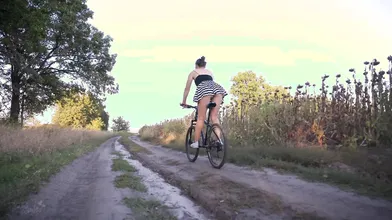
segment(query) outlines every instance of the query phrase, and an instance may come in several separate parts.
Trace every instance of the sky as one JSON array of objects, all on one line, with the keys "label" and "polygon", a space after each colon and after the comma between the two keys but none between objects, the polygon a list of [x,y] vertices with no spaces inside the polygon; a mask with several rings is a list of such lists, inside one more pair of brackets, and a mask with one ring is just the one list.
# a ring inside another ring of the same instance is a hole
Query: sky
[{"label": "sky", "polygon": [[[87,4],[94,13],[94,17],[91,23],[106,34],[113,38],[111,53],[118,54],[115,66],[111,72],[120,87],[119,93],[107,97],[106,106],[111,120],[121,115],[130,122],[132,128],[139,128],[146,124],[154,124],[169,118],[178,118],[190,113],[189,109],[181,109],[180,104],[188,74],[193,70],[196,59],[202,56],[206,56],[207,68],[212,70],[216,81],[229,91],[231,84],[231,78],[239,72],[250,70],[262,76],[273,85],[294,86],[308,81],[319,86],[321,76],[325,74],[335,75],[339,73],[345,77],[349,76],[348,69],[353,68],[362,71],[364,62],[377,58],[381,63],[383,69],[387,68],[387,57],[392,54],[392,30],[389,25],[392,20],[392,0],[332,0],[328,1],[314,0],[243,0],[239,1],[217,0],[169,0],[163,1],[153,0],[113,0],[109,1],[95,0],[88,0]],[[50,121],[53,110],[49,110],[37,119],[45,122]],[[195,88],[193,84],[187,100],[191,105]],[[225,103],[229,102],[230,96],[225,98]]]}]

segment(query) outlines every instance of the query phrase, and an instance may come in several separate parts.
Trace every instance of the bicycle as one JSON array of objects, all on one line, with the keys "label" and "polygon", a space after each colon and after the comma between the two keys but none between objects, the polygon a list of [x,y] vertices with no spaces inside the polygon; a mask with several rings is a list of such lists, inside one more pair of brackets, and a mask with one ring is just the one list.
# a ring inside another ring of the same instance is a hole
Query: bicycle
[{"label": "bicycle", "polygon": [[[190,144],[194,142],[193,141],[192,134],[194,131],[198,116],[198,110],[197,106],[187,105],[180,105],[184,108],[191,108],[195,109],[195,115],[194,119],[191,119],[191,124],[187,131],[185,142],[186,153],[187,157],[190,162],[195,162],[198,157],[200,148],[205,148],[210,163],[214,168],[219,169],[224,165],[226,160],[227,154],[227,146],[228,146],[227,142],[226,137],[220,125],[218,124],[210,124],[210,112],[212,108],[216,107],[216,103],[211,102],[207,105],[208,115],[207,120],[204,121],[204,125],[206,125],[206,130],[204,135],[202,128],[201,135],[199,141],[199,148],[190,148]],[[217,154],[222,151],[223,153],[222,161],[220,163],[216,163],[213,161],[212,154],[216,150]],[[195,149],[197,151],[192,159],[189,150],[191,149]],[[216,140],[212,140],[210,136],[214,133],[217,138]],[[217,137],[216,130],[220,130],[221,138]]]}]

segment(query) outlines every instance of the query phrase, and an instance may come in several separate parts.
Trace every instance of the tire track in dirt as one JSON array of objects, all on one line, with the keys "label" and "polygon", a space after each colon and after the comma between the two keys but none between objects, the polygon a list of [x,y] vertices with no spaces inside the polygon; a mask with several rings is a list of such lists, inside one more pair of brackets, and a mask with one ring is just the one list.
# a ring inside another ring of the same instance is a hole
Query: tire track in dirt
[{"label": "tire track in dirt", "polygon": [[122,203],[123,198],[132,196],[129,191],[115,188],[113,182],[116,175],[111,169],[111,153],[118,137],[109,139],[96,150],[81,157],[75,160],[70,164],[66,166],[58,173],[51,177],[50,181],[40,190],[38,194],[31,195],[26,203],[21,206],[14,209],[7,218],[14,220],[22,220],[26,219],[35,220],[57,220],[70,219],[74,220],[78,219],[85,220],[116,220],[131,219],[131,210]]},{"label": "tire track in dirt", "polygon": [[[159,202],[167,207],[171,214],[177,218],[177,220],[214,220],[213,216],[205,210],[196,204],[191,200],[182,194],[180,189],[171,185],[164,181],[164,180],[160,175],[145,167],[137,160],[133,159],[133,154],[126,150],[124,146],[117,142],[115,144],[115,151],[120,153],[122,156],[120,157],[137,170],[134,174],[141,178],[141,182],[145,185],[147,189],[145,193],[140,196],[146,199],[152,199]],[[148,219],[146,216],[144,219]]]},{"label": "tire track in dirt", "polygon": [[[137,157],[145,165],[162,174],[166,179],[188,191],[191,196],[206,208],[215,213],[218,219],[325,219],[366,220],[370,219],[385,220],[392,220],[392,202],[380,199],[373,199],[350,192],[345,191],[323,183],[313,183],[304,181],[293,175],[282,175],[271,169],[267,168],[262,171],[253,170],[249,168],[236,166],[232,164],[226,164],[222,169],[218,170],[211,167],[206,157],[200,156],[194,164],[187,161],[186,154],[144,142],[135,136],[130,139],[153,153],[151,154],[138,153]],[[217,201],[216,198],[226,198],[226,201],[222,200]]]}]

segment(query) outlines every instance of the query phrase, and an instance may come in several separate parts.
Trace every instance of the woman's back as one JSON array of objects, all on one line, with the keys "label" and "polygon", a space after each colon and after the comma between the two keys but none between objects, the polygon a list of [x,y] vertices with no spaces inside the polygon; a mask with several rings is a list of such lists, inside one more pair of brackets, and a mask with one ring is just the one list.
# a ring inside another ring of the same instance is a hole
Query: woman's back
[{"label": "woman's back", "polygon": [[213,75],[212,71],[209,70],[204,68],[199,68],[201,69],[195,69],[193,72],[195,73],[193,78],[195,79],[200,75],[210,75],[213,79]]}]

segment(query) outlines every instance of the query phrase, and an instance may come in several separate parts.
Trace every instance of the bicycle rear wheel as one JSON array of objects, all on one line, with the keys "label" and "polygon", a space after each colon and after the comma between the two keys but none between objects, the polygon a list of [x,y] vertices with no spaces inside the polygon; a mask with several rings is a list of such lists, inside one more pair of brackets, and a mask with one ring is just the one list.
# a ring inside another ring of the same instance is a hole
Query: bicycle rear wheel
[{"label": "bicycle rear wheel", "polygon": [[196,148],[196,149],[189,146],[193,143],[194,138],[195,128],[196,127],[192,126],[190,128],[189,126],[186,136],[185,143],[186,153],[187,157],[190,162],[195,162],[199,154],[199,148]]},{"label": "bicycle rear wheel", "polygon": [[[207,152],[208,158],[212,166],[217,169],[220,169],[225,163],[227,155],[227,151],[228,145],[225,134],[224,134],[222,129],[220,125],[218,124],[213,124],[209,130],[209,133],[207,143]],[[214,161],[215,155],[218,160],[219,161]],[[219,155],[220,152],[223,155]]]}]

